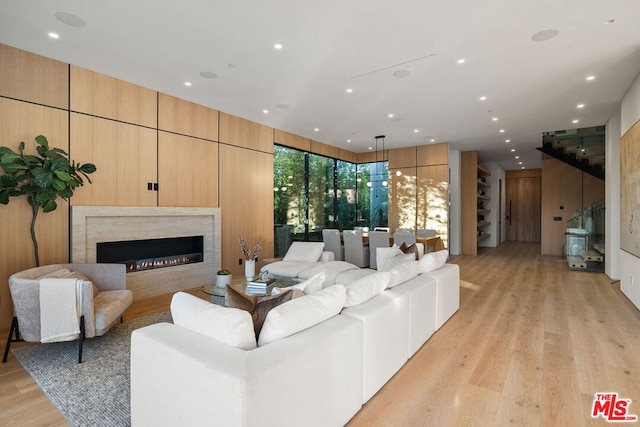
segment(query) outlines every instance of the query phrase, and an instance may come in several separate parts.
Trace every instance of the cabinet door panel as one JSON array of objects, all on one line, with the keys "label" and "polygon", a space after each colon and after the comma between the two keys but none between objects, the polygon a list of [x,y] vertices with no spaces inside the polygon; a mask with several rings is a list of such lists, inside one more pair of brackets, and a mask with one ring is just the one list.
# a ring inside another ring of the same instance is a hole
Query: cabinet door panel
[{"label": "cabinet door panel", "polygon": [[401,169],[390,170],[388,182],[389,182],[389,202],[388,206],[389,214],[389,226],[392,232],[397,228],[415,229],[417,216],[416,205],[417,190],[416,189],[417,180],[416,173],[416,168],[399,168]]},{"label": "cabinet door panel", "polygon": [[148,206],[157,206],[157,191],[148,190],[148,183],[157,183],[157,130],[71,113],[71,136],[70,149],[72,157],[96,164],[97,171],[91,175],[92,185],[82,187],[77,190],[72,200],[72,205]]},{"label": "cabinet door panel", "polygon": [[158,162],[159,166],[159,206],[194,207],[218,207],[218,143],[167,133],[160,131],[159,136]]}]

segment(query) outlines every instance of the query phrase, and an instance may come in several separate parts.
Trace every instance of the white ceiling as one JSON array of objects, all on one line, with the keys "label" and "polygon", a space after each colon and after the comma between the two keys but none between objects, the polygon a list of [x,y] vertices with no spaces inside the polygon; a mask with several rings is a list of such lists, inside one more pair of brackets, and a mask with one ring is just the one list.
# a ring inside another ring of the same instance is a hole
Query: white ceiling
[{"label": "white ceiling", "polygon": [[[618,112],[622,96],[640,70],[640,0],[399,0],[393,1],[367,0],[273,0],[269,1],[171,0],[3,0],[0,4],[0,42],[92,70],[235,115],[356,152],[365,152],[375,144],[375,135],[384,134],[386,148],[428,144],[432,138],[437,142],[449,142],[452,150],[478,150],[482,161],[497,161],[507,170],[520,168],[513,156],[518,153],[527,168],[540,167],[540,153],[533,148],[541,145],[540,132],[602,125]],[[69,26],[56,18],[55,12],[70,12],[87,22],[83,27]],[[544,42],[531,41],[533,34],[546,29],[559,29],[559,36]],[[209,80],[199,76],[202,71],[214,72],[219,78]],[[399,70],[411,71],[409,77],[397,78],[392,74]],[[516,152],[511,154],[505,140],[509,138]],[[48,32],[58,32],[60,39],[50,39]],[[284,45],[280,51],[273,48],[276,42]]]}]

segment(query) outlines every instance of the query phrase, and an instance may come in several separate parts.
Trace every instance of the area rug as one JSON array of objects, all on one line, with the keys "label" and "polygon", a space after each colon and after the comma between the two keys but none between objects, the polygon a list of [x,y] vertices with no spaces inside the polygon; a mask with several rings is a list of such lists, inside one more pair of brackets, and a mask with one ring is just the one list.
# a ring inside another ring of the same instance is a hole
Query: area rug
[{"label": "area rug", "polygon": [[133,330],[152,324],[163,322],[171,322],[171,316],[169,311],[159,313],[134,319],[115,325],[105,336],[88,339],[83,345],[83,363],[77,364],[78,348],[77,341],[47,344],[35,344],[13,349],[13,354],[60,412],[73,426],[130,426],[130,337]]}]

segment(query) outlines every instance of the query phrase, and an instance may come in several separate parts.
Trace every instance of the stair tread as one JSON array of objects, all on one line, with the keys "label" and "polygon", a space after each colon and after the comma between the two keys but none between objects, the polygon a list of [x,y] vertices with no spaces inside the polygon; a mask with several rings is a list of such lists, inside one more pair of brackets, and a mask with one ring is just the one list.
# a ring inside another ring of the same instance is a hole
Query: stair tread
[{"label": "stair tread", "polygon": [[579,257],[575,256],[567,256],[567,261],[569,268],[576,269],[586,269],[587,267],[587,262],[583,259]]},{"label": "stair tread", "polygon": [[605,244],[594,244],[594,250],[603,255],[606,253],[605,249]]},{"label": "stair tread", "polygon": [[581,250],[580,255],[585,261],[591,261],[600,262],[604,261],[602,256],[599,252],[595,251],[582,251]]}]

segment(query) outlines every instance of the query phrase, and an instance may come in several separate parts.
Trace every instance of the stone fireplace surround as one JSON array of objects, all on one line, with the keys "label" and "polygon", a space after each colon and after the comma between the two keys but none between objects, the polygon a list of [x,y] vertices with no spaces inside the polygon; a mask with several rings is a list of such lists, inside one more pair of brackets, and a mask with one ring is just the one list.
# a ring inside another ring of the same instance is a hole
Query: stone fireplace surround
[{"label": "stone fireplace surround", "polygon": [[127,288],[133,291],[134,300],[178,291],[212,283],[215,279],[215,273],[221,266],[221,208],[153,207],[71,206],[71,258],[73,263],[96,263],[96,243],[126,240],[133,240],[200,235],[204,236],[204,258],[202,263],[188,264],[166,268],[127,273]]}]

